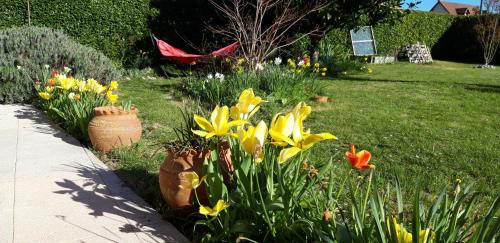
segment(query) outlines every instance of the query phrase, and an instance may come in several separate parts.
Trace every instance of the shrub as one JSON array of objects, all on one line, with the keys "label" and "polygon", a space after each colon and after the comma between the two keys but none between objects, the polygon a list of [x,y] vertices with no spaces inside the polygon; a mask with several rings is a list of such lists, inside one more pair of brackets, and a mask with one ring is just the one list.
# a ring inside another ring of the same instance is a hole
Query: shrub
[{"label": "shrub", "polygon": [[37,27],[21,27],[7,29],[0,32],[0,103],[28,102],[32,98],[34,91],[33,81],[42,79],[45,65],[61,70],[65,67],[71,68],[71,75],[79,77],[92,77],[103,83],[107,82],[118,77],[119,73],[110,60],[102,54],[92,48],[84,46],[75,42],[60,31],[47,28]]}]

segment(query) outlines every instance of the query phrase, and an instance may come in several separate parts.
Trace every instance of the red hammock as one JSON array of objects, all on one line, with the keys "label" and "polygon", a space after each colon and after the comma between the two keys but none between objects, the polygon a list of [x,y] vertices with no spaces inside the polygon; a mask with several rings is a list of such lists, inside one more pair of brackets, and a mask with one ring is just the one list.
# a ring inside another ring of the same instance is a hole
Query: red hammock
[{"label": "red hammock", "polygon": [[212,52],[206,55],[192,54],[187,53],[184,51],[174,47],[167,43],[153,36],[152,37],[158,49],[162,56],[166,58],[187,64],[191,64],[199,60],[214,57],[231,55],[238,47],[240,43],[236,42],[230,45],[220,49]]}]

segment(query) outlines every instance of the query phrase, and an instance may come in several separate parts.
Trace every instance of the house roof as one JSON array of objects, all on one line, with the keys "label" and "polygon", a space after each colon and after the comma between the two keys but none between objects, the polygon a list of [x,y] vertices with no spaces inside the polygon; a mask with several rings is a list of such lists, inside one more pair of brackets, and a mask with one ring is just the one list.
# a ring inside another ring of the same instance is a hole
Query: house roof
[{"label": "house roof", "polygon": [[467,15],[468,14],[474,14],[479,13],[479,6],[472,5],[460,3],[451,2],[443,1],[438,1],[434,7],[431,9],[433,9],[439,4],[441,4],[449,14],[456,15],[463,15],[468,11]]}]

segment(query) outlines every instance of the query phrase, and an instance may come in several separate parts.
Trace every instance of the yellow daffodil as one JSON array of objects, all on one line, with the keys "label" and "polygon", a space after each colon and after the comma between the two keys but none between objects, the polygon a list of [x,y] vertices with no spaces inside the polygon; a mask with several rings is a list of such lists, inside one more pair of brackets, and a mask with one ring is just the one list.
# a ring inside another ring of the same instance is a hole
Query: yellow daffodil
[{"label": "yellow daffodil", "polygon": [[192,130],[192,132],[199,136],[204,137],[208,139],[214,136],[223,136],[228,135],[237,137],[232,133],[230,129],[235,126],[244,125],[246,122],[242,120],[234,120],[229,123],[229,110],[227,106],[220,107],[216,106],[210,116],[210,121],[200,116],[194,115],[195,122],[199,125],[202,130]]},{"label": "yellow daffodil", "polygon": [[68,98],[72,100],[74,99],[75,95],[76,94],[72,92],[68,94]]},{"label": "yellow daffodil", "polygon": [[211,208],[207,206],[200,205],[199,212],[200,214],[205,215],[213,216],[217,216],[220,212],[229,207],[229,204],[225,202],[222,200],[218,200],[217,204],[212,208]]},{"label": "yellow daffodil", "polygon": [[109,90],[115,90],[117,89],[119,85],[117,81],[111,81],[109,85]]},{"label": "yellow daffodil", "polygon": [[256,127],[250,126],[247,130],[241,129],[238,132],[238,134],[243,150],[249,154],[254,155],[257,159],[258,162],[262,161],[263,157],[263,150],[268,131],[267,126],[264,121],[260,121]]},{"label": "yellow daffodil", "polygon": [[111,103],[113,105],[117,102],[118,98],[118,95],[117,94],[113,94],[111,91],[107,91],[106,93],[106,97],[109,103]]},{"label": "yellow daffodil", "polygon": [[240,95],[238,102],[235,106],[231,107],[231,118],[234,120],[246,120],[248,119],[256,113],[260,108],[260,103],[262,102],[262,98],[254,95],[253,89],[249,88],[249,89],[244,90]]},{"label": "yellow daffodil", "polygon": [[203,176],[200,181],[200,179],[197,173],[193,171],[184,173],[186,179],[179,187],[184,190],[192,190],[197,188],[202,184],[206,177],[207,176]]},{"label": "yellow daffodil", "polygon": [[[395,231],[396,231],[397,242],[400,243],[412,243],[413,241],[413,235],[400,225],[394,217],[392,217],[393,222]],[[433,232],[429,229],[424,229],[426,230],[420,230],[419,233],[419,243],[428,242],[429,239],[435,239],[435,233]],[[391,231],[389,221],[387,221],[387,222],[389,229],[389,235]]]},{"label": "yellow daffodil", "polygon": [[47,92],[40,92],[38,93],[41,98],[45,100],[49,100],[52,96],[52,94]]},{"label": "yellow daffodil", "polygon": [[[279,114],[275,115],[271,123],[270,134],[279,134],[285,137],[288,137],[292,135],[294,123],[294,117],[292,113],[290,113],[285,116]],[[276,136],[270,135],[274,138],[272,144],[280,146],[286,146],[289,144],[288,143],[284,141],[279,139],[280,137],[281,136]]]},{"label": "yellow daffodil", "polygon": [[59,88],[67,90],[71,89],[74,85],[75,84],[75,80],[72,78],[59,78]]}]

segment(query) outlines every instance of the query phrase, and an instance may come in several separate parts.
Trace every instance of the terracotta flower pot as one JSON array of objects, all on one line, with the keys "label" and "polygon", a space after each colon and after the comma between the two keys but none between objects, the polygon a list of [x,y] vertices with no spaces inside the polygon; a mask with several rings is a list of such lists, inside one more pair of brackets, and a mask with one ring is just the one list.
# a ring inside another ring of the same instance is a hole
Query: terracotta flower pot
[{"label": "terracotta flower pot", "polygon": [[[164,199],[171,208],[176,209],[181,209],[190,208],[192,205],[192,201],[195,200],[195,194],[193,190],[186,190],[179,187],[181,184],[186,183],[185,173],[195,171],[201,179],[202,175],[202,169],[204,161],[210,154],[210,150],[198,151],[192,149],[178,154],[174,149],[167,149],[168,154],[160,168],[159,177],[159,182],[162,195]],[[200,202],[206,205],[208,200],[204,183],[196,189]]]},{"label": "terracotta flower pot", "polygon": [[313,98],[316,102],[321,103],[327,103],[329,98],[326,96],[314,96]]},{"label": "terracotta flower pot", "polygon": [[97,151],[108,152],[113,148],[128,146],[139,141],[142,133],[142,128],[140,120],[137,117],[137,109],[133,108],[130,110],[124,110],[120,107],[107,106],[101,107],[94,108],[95,117],[90,122],[88,128],[88,133],[92,144]]}]

